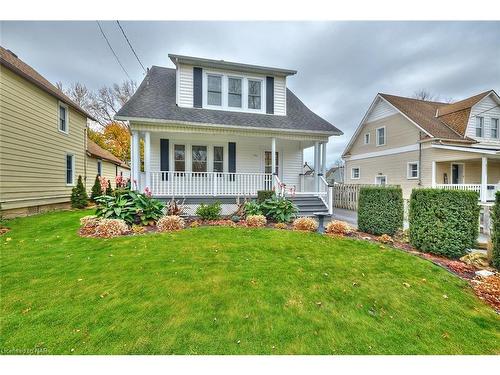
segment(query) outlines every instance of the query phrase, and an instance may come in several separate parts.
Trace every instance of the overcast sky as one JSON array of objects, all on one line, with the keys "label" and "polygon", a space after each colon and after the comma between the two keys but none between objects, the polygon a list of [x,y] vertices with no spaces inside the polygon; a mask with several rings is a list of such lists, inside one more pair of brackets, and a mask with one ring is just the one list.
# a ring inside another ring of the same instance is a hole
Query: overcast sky
[{"label": "overcast sky", "polygon": [[[299,72],[288,79],[288,86],[308,107],[343,131],[345,136],[331,138],[328,147],[328,163],[333,163],[340,155],[377,92],[411,96],[419,89],[426,89],[444,99],[451,98],[457,100],[490,89],[500,92],[500,22],[150,22],[137,22],[123,21],[122,25],[139,57],[147,67],[154,65],[173,67],[167,55],[173,53],[293,69]],[[52,82],[61,81],[65,85],[78,81],[94,88],[121,81],[127,78],[110,51],[95,22],[1,22],[0,44],[11,50]],[[142,69],[129,48],[115,21],[100,23],[129,75],[139,83],[143,78]],[[306,151],[306,158],[310,159],[311,153]]]}]

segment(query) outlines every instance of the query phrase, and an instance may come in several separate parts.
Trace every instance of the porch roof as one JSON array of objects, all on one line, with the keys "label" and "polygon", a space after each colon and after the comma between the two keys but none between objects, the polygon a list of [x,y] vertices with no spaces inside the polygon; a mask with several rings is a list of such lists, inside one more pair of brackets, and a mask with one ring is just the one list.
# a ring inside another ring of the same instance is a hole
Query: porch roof
[{"label": "porch roof", "polygon": [[165,120],[165,122],[195,123],[238,127],[288,131],[309,131],[313,133],[322,133],[326,135],[343,135],[340,130],[313,112],[287,88],[287,116],[250,113],[196,108],[183,108],[176,105],[176,69],[153,66],[149,71],[136,92],[132,97],[118,112],[115,117],[118,120],[129,120],[154,121]]}]

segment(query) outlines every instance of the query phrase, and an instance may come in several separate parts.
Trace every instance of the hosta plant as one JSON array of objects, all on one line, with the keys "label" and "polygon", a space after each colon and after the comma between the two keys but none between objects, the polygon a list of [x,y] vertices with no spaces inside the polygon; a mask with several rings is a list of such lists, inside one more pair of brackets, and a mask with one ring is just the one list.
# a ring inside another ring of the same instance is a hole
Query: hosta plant
[{"label": "hosta plant", "polygon": [[253,215],[262,215],[262,211],[261,206],[257,201],[246,201],[244,205],[244,211],[246,216]]},{"label": "hosta plant", "polygon": [[265,200],[260,206],[263,213],[267,218],[273,221],[278,222],[286,223],[291,221],[295,217],[298,212],[298,208],[291,200],[281,197],[273,197]]},{"label": "hosta plant", "polygon": [[292,225],[294,230],[303,231],[309,231],[313,232],[317,230],[318,226],[317,222],[313,218],[305,217],[301,217],[294,220]]}]

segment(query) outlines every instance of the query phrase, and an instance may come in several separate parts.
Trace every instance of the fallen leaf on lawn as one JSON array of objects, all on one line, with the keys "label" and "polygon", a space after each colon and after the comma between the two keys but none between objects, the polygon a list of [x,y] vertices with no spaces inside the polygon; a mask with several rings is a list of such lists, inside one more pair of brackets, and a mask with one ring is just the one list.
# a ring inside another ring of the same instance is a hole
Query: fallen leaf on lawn
[{"label": "fallen leaf on lawn", "polygon": [[424,278],[423,277],[422,282],[426,282],[428,281]]},{"label": "fallen leaf on lawn", "polygon": [[449,338],[449,334],[446,332],[445,331],[442,335],[442,336],[444,339],[448,339]]},{"label": "fallen leaf on lawn", "polygon": [[109,292],[105,292],[99,296],[101,297],[102,298],[103,298],[109,295]]},{"label": "fallen leaf on lawn", "polygon": [[408,288],[409,288],[412,286],[408,283],[404,282],[403,285]]},{"label": "fallen leaf on lawn", "polygon": [[317,304],[315,305],[321,306],[322,304],[323,303],[319,301],[315,303]]},{"label": "fallen leaf on lawn", "polygon": [[353,282],[352,285],[354,287],[359,287],[359,283],[355,282]]},{"label": "fallen leaf on lawn", "polygon": [[31,309],[31,307],[29,307],[25,309],[21,312],[24,314],[28,313]]},{"label": "fallen leaf on lawn", "polygon": [[8,237],[6,239],[7,242],[12,240],[12,238]]},{"label": "fallen leaf on lawn", "polygon": [[238,339],[237,344],[240,344],[241,341],[239,340]]},{"label": "fallen leaf on lawn", "polygon": [[447,295],[443,295],[443,298],[448,299],[448,296]]},{"label": "fallen leaf on lawn", "polygon": [[80,278],[76,280],[79,282],[83,280],[84,279]]}]

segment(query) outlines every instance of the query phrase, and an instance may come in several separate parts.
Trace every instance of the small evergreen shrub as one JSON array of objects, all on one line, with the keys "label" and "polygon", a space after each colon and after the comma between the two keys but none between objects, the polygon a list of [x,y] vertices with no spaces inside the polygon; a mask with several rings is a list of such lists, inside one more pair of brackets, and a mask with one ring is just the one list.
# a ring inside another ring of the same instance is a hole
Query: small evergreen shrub
[{"label": "small evergreen shrub", "polygon": [[84,186],[83,183],[81,175],[78,178],[77,185],[72,189],[71,200],[71,204],[73,208],[77,208],[81,209],[86,207],[88,204],[88,196]]},{"label": "small evergreen shrub", "polygon": [[404,209],[402,191],[401,187],[388,187],[379,186],[375,187],[363,187],[360,189],[358,206],[358,227],[360,231],[377,235],[385,234],[394,235],[403,225]]},{"label": "small evergreen shrub", "polygon": [[221,210],[221,206],[220,202],[215,202],[211,204],[200,204],[196,210],[196,215],[202,219],[203,220],[218,220],[220,217]]},{"label": "small evergreen shrub", "polygon": [[95,199],[103,194],[101,187],[100,181],[99,179],[99,175],[97,175],[93,186],[91,190],[91,194],[90,199],[91,201],[95,202]]},{"label": "small evergreen shrub", "polygon": [[496,196],[495,204],[492,209],[492,218],[491,216],[492,222],[491,234],[492,240],[492,257],[491,264],[500,271],[500,191],[497,191]]},{"label": "small evergreen shrub", "polygon": [[422,251],[453,258],[459,258],[466,254],[467,249],[474,247],[477,239],[480,207],[478,203],[478,193],[470,191],[435,189],[413,189],[410,200],[410,243]]},{"label": "small evergreen shrub", "polygon": [[346,222],[337,220],[333,220],[328,223],[325,228],[325,233],[338,236],[343,236],[348,234],[352,232],[352,228]]},{"label": "small evergreen shrub", "polygon": [[301,217],[296,219],[295,219],[292,224],[294,230],[303,231],[308,231],[315,232],[318,228],[318,223],[313,218],[305,217]]},{"label": "small evergreen shrub", "polygon": [[171,216],[165,216],[159,219],[157,223],[157,227],[158,231],[162,232],[169,231],[175,231],[183,229],[185,227],[185,223],[184,219],[179,216],[173,215],[169,215]]},{"label": "small evergreen shrub", "polygon": [[264,202],[266,200],[274,197],[275,195],[274,191],[272,190],[259,190],[261,191],[257,191],[257,202],[260,203]]},{"label": "small evergreen shrub", "polygon": [[263,215],[249,215],[248,217],[247,215],[246,222],[247,226],[252,227],[262,227],[266,225],[267,224],[267,220],[265,216]]}]

